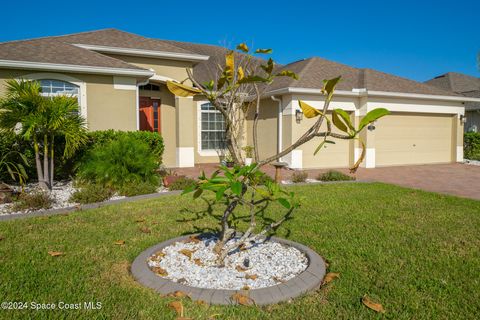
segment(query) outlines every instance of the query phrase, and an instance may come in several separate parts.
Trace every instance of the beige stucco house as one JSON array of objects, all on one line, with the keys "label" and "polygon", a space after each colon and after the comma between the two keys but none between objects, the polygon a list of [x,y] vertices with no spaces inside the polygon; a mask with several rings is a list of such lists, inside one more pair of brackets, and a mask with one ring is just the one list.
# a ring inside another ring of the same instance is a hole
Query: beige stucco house
[{"label": "beige stucco house", "polygon": [[[113,29],[107,29],[69,35],[0,43],[0,96],[4,90],[2,82],[10,78],[39,80],[44,95],[72,94],[78,97],[81,114],[85,116],[90,130],[116,129],[121,130],[147,130],[161,132],[165,142],[164,164],[170,167],[190,167],[197,163],[215,163],[219,161],[219,149],[222,145],[223,117],[201,99],[183,98],[172,95],[165,86],[167,80],[182,81],[187,78],[187,69],[191,69],[199,80],[211,79],[215,64],[221,61],[226,49],[216,46],[152,39]],[[480,99],[463,96],[421,83],[368,69],[359,69],[318,58],[312,58],[281,66],[298,73],[300,80],[281,79],[269,87],[262,101],[259,128],[260,156],[268,156],[292,143],[310,125],[310,120],[301,117],[298,100],[302,99],[313,106],[321,107],[323,98],[320,92],[322,80],[342,75],[343,80],[339,85],[331,108],[342,108],[350,113],[353,121],[357,123],[369,110],[380,107],[389,109],[393,113],[372,125],[362,134],[367,146],[366,160],[363,165],[367,167],[454,162],[463,160],[463,127],[464,103]],[[340,141],[313,157],[316,142],[310,142],[283,158],[292,168],[321,168],[350,166],[360,154],[360,147],[353,141]],[[246,140],[251,142],[250,124],[246,124]]]}]

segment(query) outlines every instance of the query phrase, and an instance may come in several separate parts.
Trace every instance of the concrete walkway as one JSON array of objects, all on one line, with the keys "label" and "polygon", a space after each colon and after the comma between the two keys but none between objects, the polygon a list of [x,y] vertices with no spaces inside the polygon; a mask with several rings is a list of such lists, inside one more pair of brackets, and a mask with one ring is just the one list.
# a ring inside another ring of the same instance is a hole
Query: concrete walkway
[{"label": "concrete walkway", "polygon": [[[480,166],[462,164],[458,163],[452,164],[423,165],[411,166],[384,167],[371,169],[360,168],[355,175],[358,180],[383,182],[418,189],[480,200]],[[211,164],[200,164],[193,168],[179,168],[174,170],[178,173],[196,178],[203,169],[208,175],[217,169],[217,165]],[[323,169],[321,170],[307,170],[309,177],[313,179],[327,170]],[[273,177],[275,169],[271,166],[266,166],[263,170]],[[288,179],[294,171],[292,170],[284,170],[282,174],[283,179]],[[335,169],[348,174],[349,169]]]}]

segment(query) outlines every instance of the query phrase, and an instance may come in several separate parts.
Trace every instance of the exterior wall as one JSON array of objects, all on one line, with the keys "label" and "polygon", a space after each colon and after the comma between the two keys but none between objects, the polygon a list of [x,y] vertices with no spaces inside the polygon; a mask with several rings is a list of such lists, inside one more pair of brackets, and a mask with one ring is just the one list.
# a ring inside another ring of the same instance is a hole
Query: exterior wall
[{"label": "exterior wall", "polygon": [[[163,59],[145,57],[141,57],[120,55],[107,54],[114,58],[122,60],[142,68],[154,70],[156,74],[162,76],[180,81],[182,81],[188,77],[186,70],[186,68],[192,68],[192,63],[187,61],[179,61]],[[189,82],[185,83],[188,84]]]},{"label": "exterior wall", "polygon": [[[61,77],[66,76],[74,78],[85,84],[86,89],[85,100],[80,103],[87,105],[86,112],[88,127],[91,130],[98,130],[113,129],[130,131],[137,129],[136,98],[136,93],[134,89],[115,89],[114,84],[114,77],[107,75],[94,75],[84,74],[48,72],[49,75]],[[0,69],[0,96],[5,91],[3,83],[6,79],[23,77],[27,78],[31,75],[42,73],[38,71]]]},{"label": "exterior wall", "polygon": [[[270,99],[262,99],[260,105],[261,106],[258,121],[257,131],[258,145],[258,149],[260,160],[276,154],[278,141],[278,103]],[[255,106],[252,106],[248,111],[247,117],[246,136],[247,145],[253,146],[253,122],[255,111]]]}]

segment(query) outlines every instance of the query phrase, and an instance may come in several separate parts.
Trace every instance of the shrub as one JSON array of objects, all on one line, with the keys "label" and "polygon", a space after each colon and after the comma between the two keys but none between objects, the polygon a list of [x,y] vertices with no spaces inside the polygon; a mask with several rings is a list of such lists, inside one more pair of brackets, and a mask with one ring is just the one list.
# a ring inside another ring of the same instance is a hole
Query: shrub
[{"label": "shrub", "polygon": [[104,145],[98,145],[86,156],[79,169],[78,176],[81,181],[100,184],[118,191],[128,184],[145,182],[154,185],[159,185],[159,178],[155,171],[158,167],[158,160],[146,143],[127,135],[121,137],[117,140],[109,142]]},{"label": "shrub", "polygon": [[180,177],[177,179],[168,186],[168,189],[171,190],[183,190],[187,188],[196,184],[196,180],[186,177]]},{"label": "shrub", "polygon": [[469,132],[464,134],[464,158],[471,160],[480,160],[480,133],[473,132]]},{"label": "shrub", "polygon": [[345,174],[338,171],[331,170],[317,176],[317,180],[324,181],[348,181],[355,180],[355,178]]},{"label": "shrub", "polygon": [[69,200],[71,202],[83,204],[93,203],[105,201],[112,197],[114,193],[112,189],[106,187],[100,184],[86,183],[77,189],[72,195]]},{"label": "shrub", "polygon": [[158,186],[158,184],[153,184],[146,182],[142,182],[138,183],[130,183],[125,185],[120,189],[118,191],[119,194],[127,197],[146,194],[151,194],[157,192]]},{"label": "shrub", "polygon": [[291,179],[293,183],[300,183],[305,182],[308,176],[308,173],[304,171],[296,171],[292,174]]},{"label": "shrub", "polygon": [[32,191],[34,192],[20,194],[16,202],[14,203],[13,208],[14,211],[33,210],[47,209],[51,208],[54,201],[47,192],[41,191]]}]

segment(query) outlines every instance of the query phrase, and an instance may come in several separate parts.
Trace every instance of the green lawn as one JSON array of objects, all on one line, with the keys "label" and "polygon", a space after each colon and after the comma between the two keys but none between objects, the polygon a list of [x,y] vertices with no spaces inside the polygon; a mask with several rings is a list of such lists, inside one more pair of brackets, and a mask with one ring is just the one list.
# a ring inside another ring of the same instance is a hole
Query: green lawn
[{"label": "green lawn", "polygon": [[[480,314],[480,202],[407,189],[384,184],[367,184],[355,183],[291,187],[297,192],[310,199],[297,212],[294,219],[287,222],[279,231],[279,235],[306,244],[315,250],[329,262],[329,271],[341,273],[341,277],[315,293],[298,298],[292,302],[265,307],[230,307],[204,306],[185,300],[185,316],[205,320],[217,313],[216,319],[345,319],[384,318],[397,319],[474,319]],[[129,265],[141,251],[152,245],[167,239],[214,225],[214,219],[190,220],[194,215],[191,211],[201,208],[202,200],[192,201],[190,196],[167,196],[159,199],[116,205],[65,215],[0,222],[0,277],[0,301],[20,301],[45,303],[97,301],[102,303],[101,310],[53,311],[0,311],[0,317],[4,319],[50,318],[95,319],[176,319],[175,313],[166,306],[173,298],[165,298],[137,284],[129,274]],[[385,315],[377,314],[361,305],[361,298],[365,293],[382,304],[386,310]],[[48,256],[48,251],[63,251],[65,255],[57,257]],[[125,246],[115,245],[116,240],[125,240]],[[142,226],[147,226],[151,233],[139,231]]]}]

